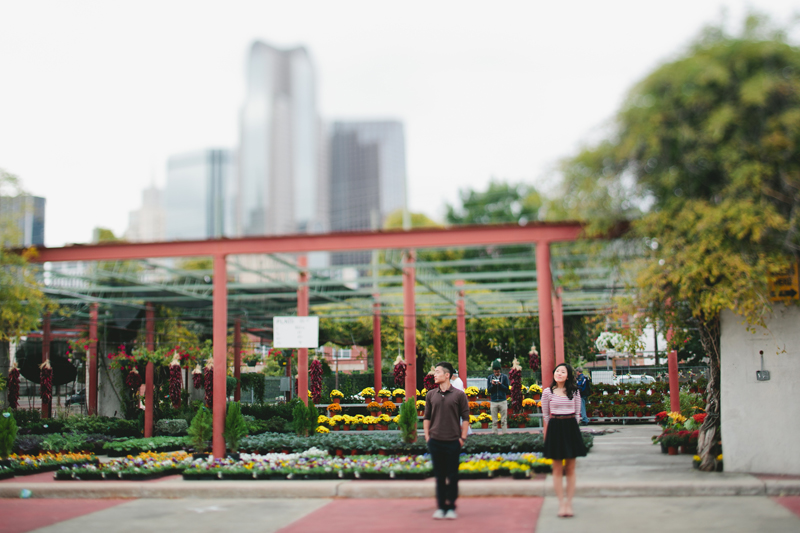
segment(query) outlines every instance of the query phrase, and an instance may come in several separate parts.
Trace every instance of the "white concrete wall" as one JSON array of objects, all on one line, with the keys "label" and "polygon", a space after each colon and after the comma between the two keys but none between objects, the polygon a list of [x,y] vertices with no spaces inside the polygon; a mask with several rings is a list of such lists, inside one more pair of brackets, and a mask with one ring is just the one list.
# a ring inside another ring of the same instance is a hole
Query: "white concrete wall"
[{"label": "white concrete wall", "polygon": [[[724,464],[725,471],[800,475],[800,350],[800,307],[776,304],[773,316],[766,321],[768,329],[760,328],[754,333],[748,332],[740,317],[729,311],[723,313],[721,326],[721,421]],[[764,356],[764,368],[771,373],[770,381],[756,381],[756,371],[761,369],[760,350]]]}]

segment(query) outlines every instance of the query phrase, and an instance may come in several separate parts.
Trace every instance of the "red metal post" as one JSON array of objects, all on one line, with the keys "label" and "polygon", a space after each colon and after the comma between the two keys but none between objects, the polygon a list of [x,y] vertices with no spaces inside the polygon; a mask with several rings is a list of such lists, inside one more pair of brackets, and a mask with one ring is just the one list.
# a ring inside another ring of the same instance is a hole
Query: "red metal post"
[{"label": "red metal post", "polygon": [[[42,364],[49,360],[51,336],[51,320],[50,313],[46,313],[43,318],[42,347]],[[42,402],[41,409],[43,419],[44,418],[51,418],[51,402]]]},{"label": "red metal post", "polygon": [[558,287],[553,298],[554,333],[555,341],[555,364],[557,365],[565,362],[564,339],[563,314],[562,297],[561,299],[562,287]]},{"label": "red metal post", "polygon": [[227,279],[226,256],[221,254],[213,255],[213,359],[214,363],[213,384],[214,391],[212,404],[213,416],[213,431],[212,450],[214,458],[224,458],[226,454],[226,447],[223,434],[226,414],[227,342]]},{"label": "red metal post", "polygon": [[240,398],[241,388],[240,384],[241,378],[241,344],[241,319],[237,318],[234,324],[234,376],[237,381],[236,387],[234,393],[234,401],[239,402]]},{"label": "red metal post", "polygon": [[98,403],[98,356],[97,349],[98,341],[97,337],[98,325],[98,303],[92,303],[90,307],[89,336],[89,345],[87,353],[88,363],[88,391],[87,406],[88,414],[93,415],[97,415]]},{"label": "red metal post", "polygon": [[382,364],[381,341],[381,321],[379,295],[375,293],[374,298],[375,300],[373,306],[373,355],[374,377],[374,385],[376,393],[382,388]]},{"label": "red metal post", "polygon": [[548,386],[552,381],[552,376],[555,365],[555,353],[552,304],[551,296],[552,292],[552,282],[550,264],[550,253],[549,242],[541,241],[536,243],[537,292],[538,296],[541,363],[542,381],[542,386]]},{"label": "red metal post", "polygon": [[458,362],[458,372],[459,376],[463,382],[465,387],[467,383],[467,366],[466,335],[465,306],[464,298],[465,292],[459,288],[464,286],[463,280],[457,280],[455,283],[456,287],[459,287],[457,304],[456,308],[457,314],[457,340]]},{"label": "red metal post", "polygon": [[[679,393],[680,387],[678,371],[678,367],[677,350],[671,350],[668,354],[668,368],[670,397],[670,410],[673,412],[680,412],[680,400]],[[667,340],[668,346],[671,341],[673,334],[671,327],[667,332]]]},{"label": "red metal post", "polygon": [[403,268],[404,320],[404,351],[405,361],[407,365],[405,388],[408,398],[416,394],[417,387],[416,378],[417,369],[416,356],[416,325],[415,302],[415,251],[407,251],[405,257]]},{"label": "red metal post", "polygon": [[[144,438],[153,437],[154,392],[154,366],[153,362],[148,362],[146,366],[145,375],[145,406],[144,429]],[[146,348],[150,351],[154,351],[154,335],[155,323],[154,308],[152,304],[146,303]]]},{"label": "red metal post", "polygon": [[[307,267],[307,256],[300,256],[298,259],[298,265],[301,269],[299,276],[299,285],[297,295],[297,316],[308,316],[309,306],[308,273],[306,270],[301,270]],[[305,404],[308,405],[308,379],[309,375],[308,364],[308,348],[298,348],[298,393]]]}]

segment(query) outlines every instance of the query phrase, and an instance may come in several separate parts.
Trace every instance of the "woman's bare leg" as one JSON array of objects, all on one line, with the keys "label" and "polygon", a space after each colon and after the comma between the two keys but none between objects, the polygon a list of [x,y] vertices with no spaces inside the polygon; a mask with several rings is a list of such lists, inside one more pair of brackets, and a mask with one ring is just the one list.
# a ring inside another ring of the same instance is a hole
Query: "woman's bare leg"
[{"label": "woman's bare leg", "polygon": [[563,476],[563,469],[561,460],[554,459],[552,463],[552,472],[554,491],[558,499],[559,507],[558,516],[564,516],[566,512],[564,499]]},{"label": "woman's bare leg", "polygon": [[567,482],[565,504],[565,513],[569,516],[573,516],[572,501],[575,492],[576,480],[575,467],[576,469],[576,459],[566,459],[565,472]]}]

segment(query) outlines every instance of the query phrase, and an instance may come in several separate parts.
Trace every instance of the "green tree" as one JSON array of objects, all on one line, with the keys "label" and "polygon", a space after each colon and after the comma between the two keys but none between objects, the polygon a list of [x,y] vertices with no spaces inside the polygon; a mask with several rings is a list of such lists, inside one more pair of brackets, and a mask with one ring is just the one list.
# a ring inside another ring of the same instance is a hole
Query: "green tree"
[{"label": "green tree", "polygon": [[539,211],[542,206],[542,198],[535,188],[523,183],[513,184],[492,178],[486,191],[478,191],[471,189],[463,189],[459,191],[460,206],[446,204],[446,221],[451,224],[461,224],[476,225],[514,223],[525,224],[530,221],[536,221],[539,217]]},{"label": "green tree", "polygon": [[[677,349],[686,338],[685,329],[696,328],[710,362],[706,420],[701,429],[699,448],[703,470],[714,468],[714,450],[719,441],[719,380],[720,312],[731,308],[750,324],[761,324],[771,309],[767,288],[767,277],[788,266],[800,248],[797,217],[800,177],[800,49],[786,42],[783,32],[771,30],[762,18],[750,15],[740,36],[732,36],[717,28],[707,29],[682,57],[655,70],[633,89],[616,120],[616,132],[607,140],[584,151],[564,164],[563,214],[590,213],[596,230],[638,210],[645,213],[632,224],[631,240],[640,245],[642,259],[633,264],[635,296],[622,300],[617,310],[636,317],[630,335],[636,335],[645,324],[657,321],[675,332],[670,346]],[[601,185],[593,189],[592,178]]]}]

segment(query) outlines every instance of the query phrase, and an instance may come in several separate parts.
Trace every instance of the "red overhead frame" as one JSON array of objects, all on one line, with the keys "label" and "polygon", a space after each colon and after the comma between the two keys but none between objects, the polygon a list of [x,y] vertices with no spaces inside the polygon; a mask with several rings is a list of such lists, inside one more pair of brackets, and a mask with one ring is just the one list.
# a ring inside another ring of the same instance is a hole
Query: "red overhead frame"
[{"label": "red overhead frame", "polygon": [[[148,438],[153,436],[154,392],[154,363],[151,361],[146,364],[145,377],[145,406],[144,429],[144,437]],[[150,351],[154,351],[154,335],[155,323],[154,308],[152,304],[146,303],[146,348]]]},{"label": "red overhead frame", "polygon": [[[149,243],[108,243],[93,245],[76,245],[60,248],[39,248],[35,262],[122,260],[167,257],[210,256],[214,258],[213,332],[214,350],[214,387],[218,393],[214,395],[214,455],[221,458],[226,451],[222,432],[224,427],[227,309],[226,256],[230,254],[298,253],[322,251],[408,249],[446,247],[451,248],[480,245],[536,244],[538,290],[543,383],[554,368],[554,345],[549,242],[577,240],[583,232],[583,224],[575,222],[549,223],[542,222],[524,225],[466,226],[451,228],[424,228],[407,231],[380,231],[210,240]],[[408,395],[416,389],[414,286],[415,273],[412,260],[411,266],[404,269],[404,300],[406,304],[405,354],[408,367],[406,385]]]},{"label": "red overhead frame", "polygon": [[89,340],[89,344],[87,356],[88,360],[88,387],[87,410],[89,415],[96,415],[98,407],[98,352],[97,354],[98,338],[97,330],[98,322],[98,303],[92,303],[90,307]]},{"label": "red overhead frame", "polygon": [[536,251],[537,292],[539,307],[540,345],[541,359],[542,387],[548,386],[552,381],[552,376],[555,365],[555,350],[552,299],[552,282],[550,266],[550,253],[549,242],[536,242]]},{"label": "red overhead frame", "polygon": [[406,371],[405,390],[408,397],[416,397],[417,386],[416,381],[417,364],[416,359],[416,326],[415,303],[415,252],[411,251],[407,251],[404,258],[403,271],[404,317],[404,353],[405,361],[407,366]]},{"label": "red overhead frame", "polygon": [[[307,260],[307,256],[300,256],[298,259],[298,265],[301,269],[299,276],[299,285],[297,293],[297,316],[308,316],[309,308],[309,294],[308,281]],[[304,403],[308,406],[308,348],[298,348],[298,394]]]},{"label": "red overhead frame", "polygon": [[466,388],[467,380],[467,364],[466,341],[465,301],[464,300],[465,292],[462,288],[464,284],[464,280],[458,280],[454,283],[458,289],[458,298],[456,307],[457,315],[457,340],[458,362],[458,374]]},{"label": "red overhead frame", "polygon": [[[670,408],[671,412],[680,412],[680,399],[679,392],[680,388],[678,367],[677,350],[672,350],[667,353],[670,397]],[[667,332],[667,340],[668,346],[671,341],[673,336],[673,332],[671,328]]]},{"label": "red overhead frame", "polygon": [[224,458],[226,454],[226,447],[223,435],[226,415],[227,339],[227,268],[226,255],[216,254],[213,257],[213,330],[212,335],[214,368],[213,377],[213,399],[212,403],[213,417],[213,432],[212,449],[214,458]]},{"label": "red overhead frame", "polygon": [[240,384],[241,378],[241,362],[242,364],[241,355],[241,321],[238,317],[234,323],[234,376],[236,380],[236,387],[234,393],[234,401],[239,402],[240,398],[241,388]]},{"label": "red overhead frame", "polygon": [[379,295],[375,294],[374,296],[375,300],[373,306],[373,356],[374,378],[374,385],[376,393],[382,388],[382,364],[381,341],[381,321]]},{"label": "red overhead frame", "polygon": [[562,287],[558,287],[553,298],[554,333],[555,347],[555,364],[557,365],[565,362],[564,337],[564,329],[562,296]]},{"label": "red overhead frame", "polygon": [[[42,345],[42,363],[49,361],[51,336],[51,318],[50,313],[46,313],[43,318]],[[45,402],[43,401],[41,406],[42,418],[50,418],[51,414],[51,402]]]}]

